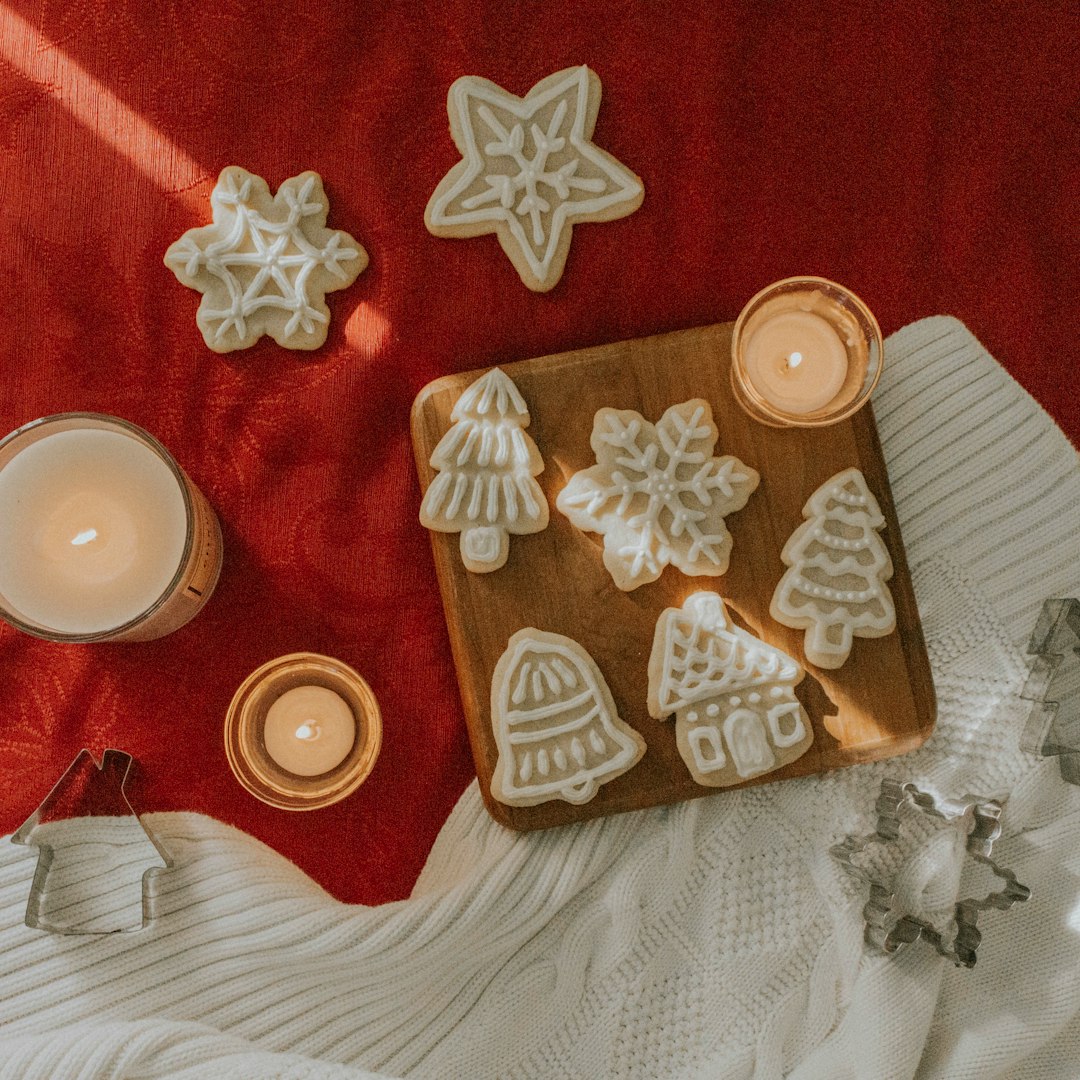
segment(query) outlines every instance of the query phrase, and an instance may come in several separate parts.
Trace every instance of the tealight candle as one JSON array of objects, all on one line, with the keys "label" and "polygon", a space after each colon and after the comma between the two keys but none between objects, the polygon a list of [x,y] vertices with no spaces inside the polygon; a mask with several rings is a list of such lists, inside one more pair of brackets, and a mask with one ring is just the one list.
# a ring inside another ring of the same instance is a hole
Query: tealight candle
[{"label": "tealight candle", "polygon": [[160,444],[142,429],[114,417],[74,413],[48,417],[24,426],[0,442],[0,616],[21,629],[40,636],[66,641],[143,640],[163,636],[191,619],[206,602],[216,583],[221,563],[221,540],[216,518],[204,498]]},{"label": "tealight candle", "polygon": [[840,285],[818,278],[798,278],[782,281],[757,294],[742,311],[733,333],[731,377],[735,396],[744,409],[761,422],[775,426],[816,426],[835,422],[850,415],[868,399],[881,371],[881,337],[876,321],[858,298]]},{"label": "tealight candle", "polygon": [[356,734],[356,723],[351,709],[342,697],[328,688],[317,685],[302,685],[287,691],[274,701],[267,711],[263,735],[267,752],[274,761],[288,772],[305,777],[327,773],[341,763],[351,750]]},{"label": "tealight candle", "polygon": [[312,810],[331,805],[353,792],[370,774],[380,751],[382,734],[380,707],[369,685],[357,672],[339,660],[314,653],[295,653],[273,659],[252,672],[237,689],[225,717],[224,734],[226,757],[237,780],[251,794],[269,805],[286,810]]},{"label": "tealight candle", "polygon": [[847,345],[831,322],[812,311],[813,294],[808,294],[799,308],[783,309],[771,315],[763,308],[761,320],[747,338],[744,361],[748,377],[763,397],[782,410],[799,415],[815,412],[832,402],[843,386],[848,370]]}]

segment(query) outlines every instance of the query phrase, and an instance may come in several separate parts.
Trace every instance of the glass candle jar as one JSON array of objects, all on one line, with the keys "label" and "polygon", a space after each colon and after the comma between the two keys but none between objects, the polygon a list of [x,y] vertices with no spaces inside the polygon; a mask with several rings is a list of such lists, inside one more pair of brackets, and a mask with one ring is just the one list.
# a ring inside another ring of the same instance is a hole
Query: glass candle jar
[{"label": "glass candle jar", "polygon": [[72,412],[46,417],[24,425],[0,441],[0,617],[22,631],[51,640],[69,642],[136,641],[162,637],[188,622],[205,605],[218,581],[222,560],[222,541],[218,521],[208,502],[163,446],[146,431],[122,419],[95,413]]},{"label": "glass candle jar", "polygon": [[226,714],[224,733],[226,754],[233,773],[244,788],[266,804],[288,810],[312,810],[332,804],[352,793],[370,774],[381,748],[382,726],[379,705],[368,683],[356,672],[339,660],[313,653],[297,653],[276,658],[254,671],[239,687]]},{"label": "glass candle jar", "polygon": [[879,324],[864,303],[850,289],[818,277],[794,277],[775,283],[755,295],[740,313],[733,330],[731,379],[734,395],[743,409],[761,423],[777,427],[816,427],[834,424],[850,416],[867,402],[882,373],[883,345]]}]

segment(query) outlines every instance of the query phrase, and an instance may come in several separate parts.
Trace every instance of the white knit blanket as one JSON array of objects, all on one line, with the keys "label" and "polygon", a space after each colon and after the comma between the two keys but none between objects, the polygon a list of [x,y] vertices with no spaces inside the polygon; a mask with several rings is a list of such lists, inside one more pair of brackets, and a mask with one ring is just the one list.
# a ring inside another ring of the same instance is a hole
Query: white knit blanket
[{"label": "white knit blanket", "polygon": [[[1056,764],[1023,753],[1016,742],[1028,708],[1016,697],[1025,677],[1024,647],[1043,598],[1080,592],[1080,473],[1075,452],[1045,414],[954,319],[932,317],[897,332],[887,343],[888,364],[875,406],[931,656],[940,707],[936,731],[924,748],[903,758],[530,835],[510,833],[487,818],[474,783],[446,823],[410,900],[373,909],[338,904],[290,863],[248,836],[199,814],[157,814],[151,822],[178,862],[163,880],[163,914],[150,929],[134,935],[71,939],[25,928],[23,917],[35,853],[0,843],[0,1078],[351,1078],[360,1077],[731,1078],[828,1080],[909,1078],[1076,1078],[1080,1067],[1080,791],[1060,781]],[[860,890],[827,853],[844,832],[867,830],[880,778],[888,773],[945,792],[1008,799],[999,858],[1034,890],[1030,902],[983,916],[984,938],[975,970],[956,969],[920,942],[891,960],[863,951]]]}]

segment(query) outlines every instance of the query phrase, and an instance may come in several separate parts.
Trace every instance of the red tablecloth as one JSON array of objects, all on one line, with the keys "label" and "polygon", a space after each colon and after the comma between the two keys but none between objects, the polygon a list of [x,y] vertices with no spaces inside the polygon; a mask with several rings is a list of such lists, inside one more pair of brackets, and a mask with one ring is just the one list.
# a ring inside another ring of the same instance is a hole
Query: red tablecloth
[{"label": "red tablecloth", "polygon": [[[214,504],[225,530],[226,566],[216,596],[195,622],[156,644],[55,646],[0,628],[0,832],[17,827],[83,745],[128,749],[143,766],[135,792],[143,808],[204,810],[266,840],[344,900],[375,902],[406,896],[442,821],[473,774],[411,457],[407,419],[414,394],[442,373],[731,318],[758,287],[793,273],[816,273],[847,283],[866,299],[888,333],[919,315],[959,315],[1077,442],[1080,403],[1075,374],[1079,186],[1075,121],[1077,9],[1068,3],[989,8],[968,3],[818,4],[648,4],[360,3],[140,3],[135,0],[5,0],[0,6],[0,265],[6,286],[0,349],[2,430],[56,410],[91,409],[126,416],[162,438]],[[430,191],[458,157],[448,133],[445,92],[459,74],[480,74],[521,95],[546,74],[580,62],[594,67],[605,91],[594,139],[644,178],[646,203],[628,219],[577,228],[562,283],[546,296],[526,290],[492,236],[453,242],[428,235],[421,216]],[[193,319],[198,299],[161,264],[165,247],[188,228],[209,221],[208,196],[219,169],[237,163],[277,184],[306,168],[322,173],[331,202],[330,222],[366,245],[372,264],[350,289],[332,295],[329,340],[316,354],[289,353],[269,341],[222,357],[207,351]],[[250,798],[231,778],[222,748],[222,718],[236,685],[265,659],[302,648],[339,656],[367,675],[385,710],[385,745],[374,774],[352,799],[311,815],[275,811]]]}]

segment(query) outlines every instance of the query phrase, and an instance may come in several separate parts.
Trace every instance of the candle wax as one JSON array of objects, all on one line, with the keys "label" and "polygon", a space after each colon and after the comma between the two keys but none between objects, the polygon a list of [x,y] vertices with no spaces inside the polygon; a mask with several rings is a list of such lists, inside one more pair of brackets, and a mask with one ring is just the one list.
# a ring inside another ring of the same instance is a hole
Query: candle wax
[{"label": "candle wax", "polygon": [[323,686],[306,685],[293,688],[276,699],[268,710],[264,726],[263,739],[268,755],[284,770],[298,776],[316,776],[326,773],[341,763],[351,751],[356,735],[356,722],[350,706],[340,695]]},{"label": "candle wax", "polygon": [[56,432],[24,447],[0,471],[0,591],[12,611],[46,628],[66,633],[92,633],[113,629],[141,615],[165,593],[180,565],[185,545],[187,514],[180,483],[164,461],[143,443],[119,431],[86,428]]},{"label": "candle wax", "polygon": [[747,337],[744,354],[744,361],[747,377],[759,394],[774,407],[792,414],[803,415],[818,411],[831,403],[844,385],[848,372],[848,349],[837,328],[825,317],[799,303],[797,294],[790,297],[780,296],[764,306]]}]

